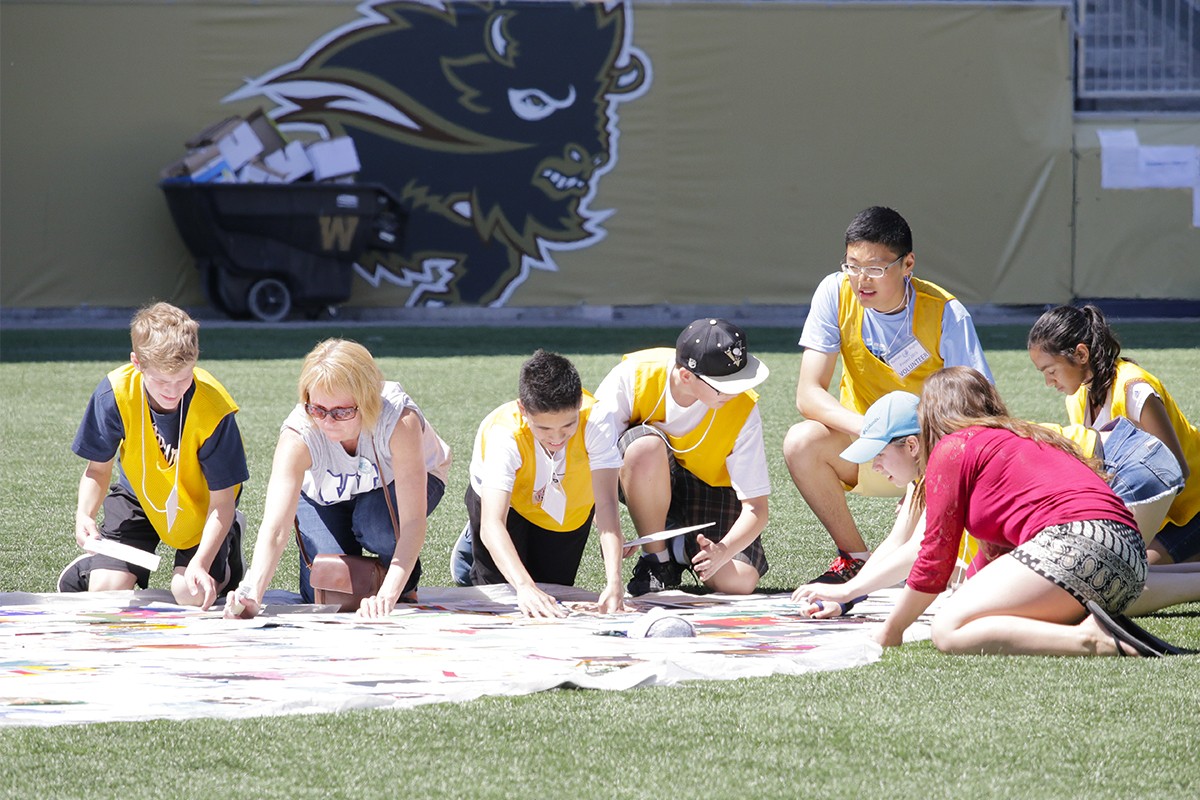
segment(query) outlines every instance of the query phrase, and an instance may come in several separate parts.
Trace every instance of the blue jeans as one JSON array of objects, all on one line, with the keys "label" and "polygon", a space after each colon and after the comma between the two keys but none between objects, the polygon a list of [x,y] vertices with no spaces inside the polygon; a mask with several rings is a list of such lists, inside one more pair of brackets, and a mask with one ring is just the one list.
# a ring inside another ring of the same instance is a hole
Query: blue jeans
[{"label": "blue jeans", "polygon": [[[1157,438],[1139,429],[1123,416],[1104,427],[1111,431],[1104,443],[1105,468],[1114,475],[1109,482],[1115,493],[1128,505],[1132,506],[1180,489],[1184,483],[1180,466],[1174,454]],[[1200,553],[1200,514],[1182,525],[1166,523],[1153,539],[1177,562],[1185,561]]]},{"label": "blue jeans", "polygon": [[1109,432],[1103,443],[1105,469],[1113,475],[1108,483],[1125,504],[1144,502],[1181,488],[1184,482],[1180,465],[1174,454],[1156,437],[1139,429],[1123,416],[1104,426]]},{"label": "blue jeans", "polygon": [[[396,534],[382,488],[354,496],[352,499],[330,505],[318,505],[301,493],[297,510],[297,520],[301,538],[309,558],[321,553],[360,555],[365,551],[379,556],[385,565],[389,562],[395,549]],[[441,480],[432,475],[427,475],[427,517],[435,509],[444,494],[445,486]],[[301,557],[300,562],[300,592],[303,603],[314,603],[309,570]],[[403,591],[414,590],[421,571],[419,558]],[[392,482],[386,487],[395,501],[395,488]]]}]

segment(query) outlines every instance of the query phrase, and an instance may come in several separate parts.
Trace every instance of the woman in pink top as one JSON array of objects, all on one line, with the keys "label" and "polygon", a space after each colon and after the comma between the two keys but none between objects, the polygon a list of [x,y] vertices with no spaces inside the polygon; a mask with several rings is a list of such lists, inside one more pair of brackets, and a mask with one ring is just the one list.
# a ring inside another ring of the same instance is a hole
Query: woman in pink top
[{"label": "woman in pink top", "polygon": [[1116,655],[1158,655],[1167,648],[1149,648],[1136,637],[1125,636],[1114,618],[1142,592],[1147,570],[1145,547],[1131,514],[1089,462],[1082,461],[1070,441],[1042,426],[1005,416],[965,417],[960,411],[987,380],[970,368],[954,367],[935,372],[925,383],[920,404],[920,452],[927,527],[919,554],[896,607],[876,636],[884,647],[901,644],[903,632],[947,586],[964,529],[1001,555],[943,602],[933,621],[933,642],[941,651],[965,654]]}]

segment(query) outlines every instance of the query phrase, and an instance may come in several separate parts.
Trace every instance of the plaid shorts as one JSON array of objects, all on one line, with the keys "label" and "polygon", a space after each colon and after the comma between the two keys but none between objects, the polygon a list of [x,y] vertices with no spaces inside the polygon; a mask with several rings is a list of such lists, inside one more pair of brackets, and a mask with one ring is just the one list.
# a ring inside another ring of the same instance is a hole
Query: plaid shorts
[{"label": "plaid shorts", "polygon": [[[670,469],[672,494],[666,521],[666,530],[715,521],[714,528],[682,535],[685,553],[689,561],[698,553],[697,534],[702,533],[710,540],[719,541],[724,538],[740,514],[742,505],[733,488],[709,485],[681,466],[668,447],[667,454]],[[761,577],[767,573],[769,566],[760,536],[732,558],[752,565]],[[622,456],[630,443],[643,436],[654,435],[666,440],[663,433],[650,425],[636,425],[625,432],[617,443]],[[625,498],[622,490],[620,498],[623,503]]]}]

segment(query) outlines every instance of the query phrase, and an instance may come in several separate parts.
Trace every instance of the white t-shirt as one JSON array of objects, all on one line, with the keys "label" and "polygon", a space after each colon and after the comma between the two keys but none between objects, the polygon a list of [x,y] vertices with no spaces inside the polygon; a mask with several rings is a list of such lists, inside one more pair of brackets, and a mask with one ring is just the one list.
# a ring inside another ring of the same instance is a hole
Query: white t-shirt
[{"label": "white t-shirt", "polygon": [[[757,403],[750,412],[737,437],[732,451],[725,460],[731,484],[740,500],[769,495],[770,488],[761,417]],[[635,361],[622,361],[605,378],[595,392],[596,404],[592,412],[592,419],[610,441],[613,453],[617,453],[616,442],[631,425],[635,382]],[[686,408],[678,405],[671,393],[668,386],[661,401],[666,405],[665,420],[653,425],[671,436],[682,436],[697,428],[709,409],[698,401]],[[673,357],[668,359],[667,370],[674,365]]]},{"label": "white t-shirt", "polygon": [[[485,421],[478,430],[474,442],[469,474],[472,486],[477,492],[485,488],[496,489],[506,492],[512,492],[517,472],[524,464],[512,431],[501,425],[488,425]],[[620,469],[621,463],[619,455],[614,459],[614,451],[606,434],[593,423],[595,410],[585,427],[584,440],[591,470],[608,469]],[[551,456],[535,442],[535,448],[547,459],[543,466],[552,466],[554,475],[560,482],[566,470],[566,447]],[[483,445],[486,435],[486,458]]]},{"label": "white t-shirt", "polygon": [[[1128,383],[1126,391],[1126,415],[1131,422],[1140,426],[1140,415],[1146,401],[1153,396],[1158,397],[1158,394],[1151,385],[1143,381]],[[1115,386],[1110,386],[1106,401],[1099,411],[1095,419],[1090,422],[1089,427],[1097,429],[1101,428],[1112,421],[1112,400]]]},{"label": "white t-shirt", "polygon": [[[840,285],[846,276],[841,273],[832,273],[823,279],[814,294],[799,342],[800,347],[826,353],[839,352],[841,345],[839,318]],[[990,382],[994,381],[969,313],[957,299],[950,299],[944,307],[940,345],[944,366],[967,366],[981,372]],[[913,316],[916,294],[906,283],[907,301],[904,311],[888,314],[864,308],[862,327],[863,342],[869,351],[887,364],[889,356],[900,353],[916,339],[913,333]]]},{"label": "white t-shirt", "polygon": [[304,474],[302,488],[304,495],[320,505],[330,505],[348,500],[359,494],[377,489],[382,485],[376,467],[376,460],[383,473],[384,484],[394,480],[389,440],[403,411],[410,410],[417,414],[423,430],[423,456],[427,472],[446,482],[451,461],[450,449],[426,420],[417,405],[397,382],[386,381],[381,392],[383,403],[380,416],[373,430],[360,432],[355,455],[351,455],[338,443],[332,442],[314,425],[301,404],[297,404],[283,423],[282,428],[293,430],[301,436],[310,453],[313,465]]}]

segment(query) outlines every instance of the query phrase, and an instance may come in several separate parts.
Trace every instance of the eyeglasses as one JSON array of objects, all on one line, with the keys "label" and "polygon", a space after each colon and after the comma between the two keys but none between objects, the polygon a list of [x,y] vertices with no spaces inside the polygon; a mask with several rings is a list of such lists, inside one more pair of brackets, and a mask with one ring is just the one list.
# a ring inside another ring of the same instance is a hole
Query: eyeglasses
[{"label": "eyeglasses", "polygon": [[327,408],[307,402],[304,407],[307,414],[316,419],[320,420],[329,417],[336,421],[346,421],[356,417],[359,410],[357,406],[351,407],[343,407]]},{"label": "eyeglasses", "polygon": [[883,277],[888,269],[903,260],[907,254],[904,254],[885,266],[863,266],[844,263],[840,265],[842,271],[853,276],[864,275],[870,278],[879,278]]}]

